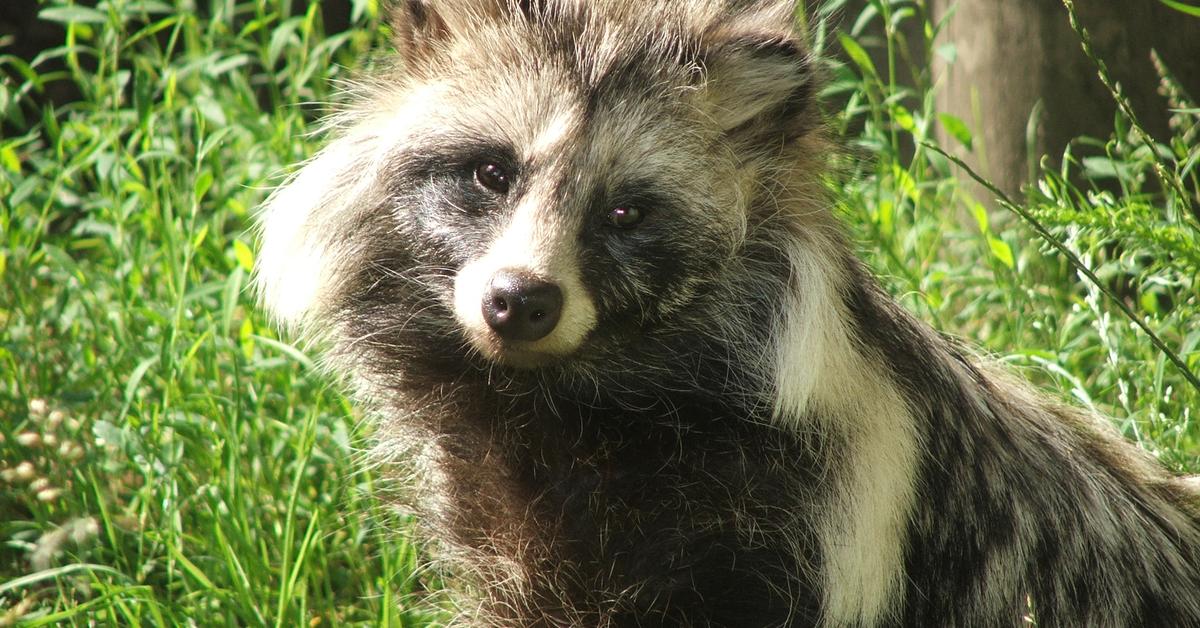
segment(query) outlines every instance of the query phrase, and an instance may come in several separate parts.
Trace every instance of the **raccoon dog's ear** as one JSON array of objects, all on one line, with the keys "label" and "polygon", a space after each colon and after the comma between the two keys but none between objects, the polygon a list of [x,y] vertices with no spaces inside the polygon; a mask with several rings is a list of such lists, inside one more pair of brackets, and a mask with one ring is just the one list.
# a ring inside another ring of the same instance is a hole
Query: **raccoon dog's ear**
[{"label": "raccoon dog's ear", "polygon": [[444,3],[436,0],[400,0],[394,4],[391,13],[391,22],[394,43],[406,66],[411,69],[416,69],[422,66],[441,43],[449,39],[451,32],[451,25],[443,14],[445,10]]},{"label": "raccoon dog's ear", "polygon": [[482,19],[494,19],[507,14],[530,16],[536,8],[542,4],[539,0],[397,0],[391,11],[391,21],[394,44],[408,68],[419,70],[437,50],[453,38],[472,32]]},{"label": "raccoon dog's ear", "polygon": [[803,131],[809,122],[815,83],[811,59],[795,30],[794,2],[775,2],[767,6],[743,11],[718,21],[707,32],[704,60],[707,72],[706,93],[710,101],[712,114],[722,128],[731,133],[751,132],[755,134],[772,133],[793,137]]}]

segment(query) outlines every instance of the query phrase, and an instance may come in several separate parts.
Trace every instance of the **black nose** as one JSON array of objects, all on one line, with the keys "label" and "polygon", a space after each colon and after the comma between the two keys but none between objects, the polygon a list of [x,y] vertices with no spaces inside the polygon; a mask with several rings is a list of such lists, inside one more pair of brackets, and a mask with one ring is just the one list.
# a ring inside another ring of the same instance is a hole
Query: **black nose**
[{"label": "black nose", "polygon": [[545,337],[554,329],[561,316],[563,300],[561,289],[555,284],[525,273],[513,271],[499,271],[492,279],[483,298],[482,310],[484,321],[505,341],[534,341]]}]

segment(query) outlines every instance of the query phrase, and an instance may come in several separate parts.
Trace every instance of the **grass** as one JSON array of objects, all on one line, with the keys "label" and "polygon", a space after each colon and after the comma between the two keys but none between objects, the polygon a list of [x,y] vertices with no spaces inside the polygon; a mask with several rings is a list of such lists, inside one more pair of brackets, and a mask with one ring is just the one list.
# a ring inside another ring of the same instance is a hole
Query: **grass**
[{"label": "grass", "polygon": [[[307,131],[335,81],[379,42],[378,17],[361,2],[358,31],[324,37],[318,5],[292,16],[277,3],[215,2],[198,12],[152,2],[110,2],[97,9],[47,2],[41,16],[65,24],[65,42],[27,65],[6,56],[2,97],[8,132],[0,144],[3,245],[0,366],[4,483],[0,493],[0,608],[30,625],[89,622],[164,625],[298,625],[321,619],[333,624],[410,625],[424,619],[395,602],[416,587],[414,552],[374,496],[374,477],[358,464],[365,438],[347,401],[311,371],[309,359],[277,339],[253,307],[245,286],[254,258],[249,214],[287,166],[308,156],[316,143]],[[82,97],[68,105],[39,107],[33,95],[55,80],[76,85]]]},{"label": "grass", "polygon": [[[429,625],[437,620],[434,583],[420,572],[417,552],[403,534],[407,522],[389,513],[360,454],[371,437],[339,390],[313,371],[310,358],[273,333],[245,289],[253,259],[252,210],[287,170],[321,144],[310,133],[335,80],[352,75],[386,40],[375,2],[355,0],[350,31],[324,34],[321,5],[223,0],[198,3],[111,0],[90,8],[57,0],[42,3],[42,17],[64,26],[63,44],[26,61],[0,52],[0,483],[0,624],[32,625]],[[1178,119],[1174,137],[1160,143],[1143,136],[1127,111],[1111,138],[1081,139],[1011,209],[989,212],[955,178],[933,135],[938,124],[969,144],[970,129],[934,110],[927,73],[910,86],[898,85],[896,68],[928,65],[911,50],[936,50],[937,25],[929,25],[921,47],[890,25],[878,42],[890,63],[879,70],[863,60],[862,39],[816,28],[816,47],[849,60],[830,64],[830,95],[846,105],[832,117],[858,155],[829,183],[840,191],[840,207],[871,263],[905,305],[945,331],[976,342],[1051,390],[1117,417],[1117,426],[1176,470],[1200,470],[1200,429],[1192,421],[1200,393],[1115,303],[1126,305],[1193,373],[1200,369],[1200,246],[1196,219],[1200,113],[1177,87],[1166,102]],[[924,3],[874,1],[860,23],[924,20]],[[1092,283],[1031,225],[1032,220],[1096,274]],[[79,91],[78,99],[54,105],[42,93],[62,84]]]}]

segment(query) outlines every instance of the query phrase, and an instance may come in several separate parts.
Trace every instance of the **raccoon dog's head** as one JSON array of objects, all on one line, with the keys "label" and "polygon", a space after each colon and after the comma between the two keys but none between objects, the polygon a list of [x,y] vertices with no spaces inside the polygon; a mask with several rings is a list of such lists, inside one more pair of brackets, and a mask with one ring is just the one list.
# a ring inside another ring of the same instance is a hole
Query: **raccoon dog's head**
[{"label": "raccoon dog's head", "polygon": [[344,354],[379,352],[406,361],[531,367],[627,352],[658,332],[689,326],[723,327],[726,321],[713,320],[714,300],[729,298],[748,272],[744,252],[750,231],[776,208],[763,201],[769,181],[789,177],[783,157],[810,128],[812,83],[808,60],[793,31],[792,2],[568,0],[408,0],[395,7],[393,23],[399,59],[396,69],[361,86],[356,104],[335,119],[337,137],[270,199],[264,211],[258,284],[265,303],[285,324],[312,331],[332,331]]}]

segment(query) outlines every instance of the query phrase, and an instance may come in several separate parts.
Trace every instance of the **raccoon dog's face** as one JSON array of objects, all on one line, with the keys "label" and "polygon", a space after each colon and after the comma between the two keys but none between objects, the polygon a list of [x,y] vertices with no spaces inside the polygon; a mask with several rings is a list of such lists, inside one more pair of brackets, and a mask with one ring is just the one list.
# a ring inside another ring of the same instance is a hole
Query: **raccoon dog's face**
[{"label": "raccoon dog's face", "polygon": [[460,360],[476,354],[488,362],[528,368],[615,350],[694,317],[716,285],[739,281],[731,267],[744,246],[765,165],[800,131],[810,89],[806,61],[790,30],[790,5],[730,8],[726,3],[625,2],[410,0],[397,7],[394,22],[402,69],[373,83],[363,101],[345,117],[343,134],[272,199],[266,208],[259,280],[266,302],[284,321],[310,325],[331,322],[351,344],[408,351],[407,359]]}]

